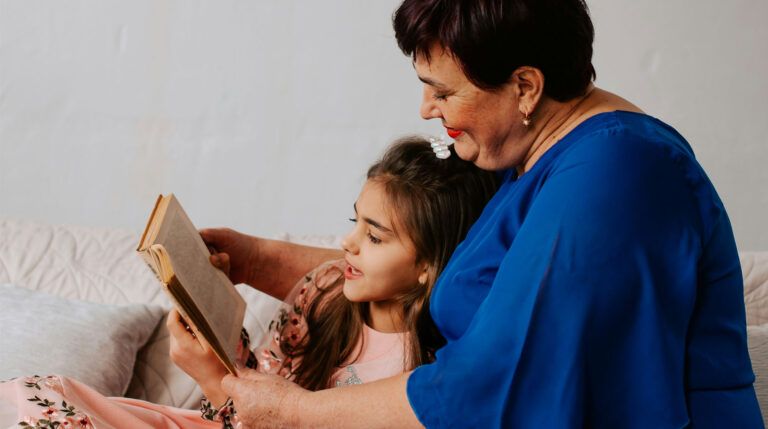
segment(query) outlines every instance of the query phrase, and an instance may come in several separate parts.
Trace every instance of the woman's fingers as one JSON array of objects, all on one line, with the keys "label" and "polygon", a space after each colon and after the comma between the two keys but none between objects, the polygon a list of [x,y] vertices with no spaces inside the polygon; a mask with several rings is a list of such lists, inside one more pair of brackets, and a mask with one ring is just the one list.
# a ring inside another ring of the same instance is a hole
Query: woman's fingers
[{"label": "woman's fingers", "polygon": [[201,237],[206,244],[210,247],[215,247],[216,243],[220,237],[220,230],[212,228],[205,228],[207,229],[202,229],[198,231],[200,233]]},{"label": "woman's fingers", "polygon": [[226,253],[217,253],[210,256],[210,262],[217,268],[222,271],[227,275],[229,275],[230,267],[230,256]]},{"label": "woman's fingers", "polygon": [[243,370],[239,376],[226,375],[221,382],[221,387],[226,394],[231,397],[238,412],[238,416],[245,426],[254,428],[263,427],[299,427],[296,412],[299,404],[303,402],[302,398],[307,391],[285,378],[275,375],[262,374],[252,370]]}]

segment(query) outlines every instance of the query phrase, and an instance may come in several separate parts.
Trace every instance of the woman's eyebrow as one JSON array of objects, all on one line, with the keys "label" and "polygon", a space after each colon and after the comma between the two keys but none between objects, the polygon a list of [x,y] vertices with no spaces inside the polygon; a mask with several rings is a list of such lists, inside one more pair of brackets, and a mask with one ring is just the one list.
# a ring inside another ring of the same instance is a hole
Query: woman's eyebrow
[{"label": "woman's eyebrow", "polygon": [[421,76],[417,74],[418,79],[422,82],[426,84],[442,90],[446,90],[447,86],[430,78],[424,77]]}]

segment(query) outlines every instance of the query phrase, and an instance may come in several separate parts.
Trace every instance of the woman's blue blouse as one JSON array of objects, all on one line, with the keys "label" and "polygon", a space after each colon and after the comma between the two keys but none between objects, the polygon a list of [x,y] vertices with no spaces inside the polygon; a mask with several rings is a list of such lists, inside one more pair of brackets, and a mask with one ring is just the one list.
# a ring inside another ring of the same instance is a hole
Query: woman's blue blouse
[{"label": "woman's blue blouse", "polygon": [[486,428],[743,428],[764,427],[753,388],[754,377],[747,349],[742,277],[734,237],[723,205],[686,141],[673,128],[647,115],[620,111],[600,114],[586,120],[545,153],[532,169],[519,177],[512,170],[505,174],[503,184],[455,253],[435,286],[430,307],[435,322],[448,343],[436,353],[436,362],[416,369],[408,379],[407,396],[419,420],[428,427]]}]

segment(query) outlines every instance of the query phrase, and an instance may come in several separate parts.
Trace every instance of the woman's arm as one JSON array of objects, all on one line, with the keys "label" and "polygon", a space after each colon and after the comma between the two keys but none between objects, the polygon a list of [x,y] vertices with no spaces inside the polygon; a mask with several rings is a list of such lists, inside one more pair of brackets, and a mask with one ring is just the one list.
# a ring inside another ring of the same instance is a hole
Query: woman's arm
[{"label": "woman's arm", "polygon": [[410,406],[406,394],[406,385],[410,373],[360,385],[354,385],[311,392],[303,389],[282,377],[262,374],[249,370],[241,373],[239,377],[227,376],[222,383],[223,390],[233,398],[239,417],[247,428],[271,427],[358,428],[362,427],[371,428],[418,428],[422,427]]},{"label": "woman's arm", "polygon": [[282,301],[302,276],[323,262],[343,257],[342,250],[330,249],[300,245],[283,241],[266,239],[248,235],[226,228],[200,230],[200,234],[208,246],[212,248],[211,262],[226,272],[228,266],[230,279],[235,283],[245,283]]}]

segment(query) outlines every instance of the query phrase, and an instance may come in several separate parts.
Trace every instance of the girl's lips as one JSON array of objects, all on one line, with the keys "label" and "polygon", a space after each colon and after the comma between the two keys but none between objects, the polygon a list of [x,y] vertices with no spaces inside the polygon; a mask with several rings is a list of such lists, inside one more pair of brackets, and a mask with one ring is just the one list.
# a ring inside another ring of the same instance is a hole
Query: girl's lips
[{"label": "girl's lips", "polygon": [[455,139],[460,136],[463,132],[463,131],[450,128],[446,127],[446,129],[448,136],[454,139]]},{"label": "girl's lips", "polygon": [[352,265],[348,264],[347,267],[344,272],[345,279],[349,280],[353,280],[362,277],[362,272],[353,267]]}]

